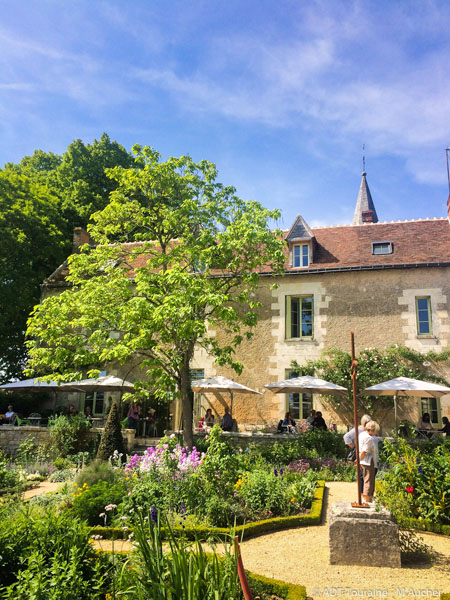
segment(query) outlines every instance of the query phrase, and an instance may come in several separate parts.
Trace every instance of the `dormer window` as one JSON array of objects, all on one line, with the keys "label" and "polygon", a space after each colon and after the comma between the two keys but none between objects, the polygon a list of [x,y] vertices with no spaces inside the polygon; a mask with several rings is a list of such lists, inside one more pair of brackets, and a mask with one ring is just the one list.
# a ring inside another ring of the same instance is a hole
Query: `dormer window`
[{"label": "dormer window", "polygon": [[293,257],[292,266],[295,268],[309,267],[309,244],[294,244],[293,247]]},{"label": "dormer window", "polygon": [[373,242],[372,245],[372,254],[374,255],[378,255],[391,254],[393,251],[393,247],[391,242],[387,241],[382,241],[384,242]]}]

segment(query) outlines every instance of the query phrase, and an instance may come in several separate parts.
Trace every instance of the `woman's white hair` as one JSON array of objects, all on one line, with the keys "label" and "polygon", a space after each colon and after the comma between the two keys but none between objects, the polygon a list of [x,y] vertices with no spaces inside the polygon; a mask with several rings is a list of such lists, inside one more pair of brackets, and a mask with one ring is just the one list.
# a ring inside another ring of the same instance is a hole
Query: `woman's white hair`
[{"label": "woman's white hair", "polygon": [[365,426],[366,430],[375,431],[375,433],[378,433],[379,429],[380,428],[378,423],[374,421],[370,420],[371,421],[367,422]]}]

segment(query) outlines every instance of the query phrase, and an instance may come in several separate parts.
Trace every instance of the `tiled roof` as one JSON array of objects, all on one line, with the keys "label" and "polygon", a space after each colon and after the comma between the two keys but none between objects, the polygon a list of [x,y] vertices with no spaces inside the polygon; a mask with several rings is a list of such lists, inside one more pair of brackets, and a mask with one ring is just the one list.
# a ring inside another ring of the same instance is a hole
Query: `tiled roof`
[{"label": "tiled roof", "polygon": [[[313,261],[307,269],[301,269],[302,272],[317,269],[366,268],[384,266],[426,264],[433,263],[450,263],[450,225],[448,219],[441,219],[408,221],[398,222],[369,223],[358,226],[353,225],[319,228],[313,230],[316,242],[314,248]],[[393,249],[392,254],[372,255],[372,242],[391,242]]]},{"label": "tiled roof", "polygon": [[[308,268],[292,269],[288,266],[288,247],[286,243],[286,269],[301,274],[316,270],[357,269],[422,265],[442,263],[450,263],[450,224],[447,218],[408,221],[372,223],[356,226],[355,225],[315,228],[310,230],[315,238],[313,253],[313,259]],[[46,284],[62,285],[68,268],[66,262],[46,280]],[[372,242],[391,242],[393,250],[391,254],[373,255],[372,250]],[[146,259],[143,254],[134,259],[134,267],[145,267]],[[130,250],[142,244],[142,242],[125,244]],[[259,271],[266,274],[272,272],[268,265]],[[289,232],[285,231],[284,235],[285,239]]]}]

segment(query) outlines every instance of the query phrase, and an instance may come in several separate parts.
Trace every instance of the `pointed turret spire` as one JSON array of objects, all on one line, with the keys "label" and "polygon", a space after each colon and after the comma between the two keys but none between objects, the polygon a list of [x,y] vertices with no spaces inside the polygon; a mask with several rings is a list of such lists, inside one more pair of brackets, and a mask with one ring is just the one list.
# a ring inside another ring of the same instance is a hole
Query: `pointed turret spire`
[{"label": "pointed turret spire", "polygon": [[366,179],[366,172],[362,171],[362,178],[357,201],[353,218],[352,225],[360,225],[364,223],[374,223],[378,222],[378,218],[368,185]]}]

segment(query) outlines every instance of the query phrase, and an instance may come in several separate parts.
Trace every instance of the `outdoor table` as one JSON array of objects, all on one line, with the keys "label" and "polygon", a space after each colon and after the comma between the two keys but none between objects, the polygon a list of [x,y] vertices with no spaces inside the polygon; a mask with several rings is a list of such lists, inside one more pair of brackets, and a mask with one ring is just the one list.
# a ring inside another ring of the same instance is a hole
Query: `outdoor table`
[{"label": "outdoor table", "polygon": [[30,416],[25,419],[28,420],[30,425],[40,427],[41,423],[41,417],[35,416]]}]

